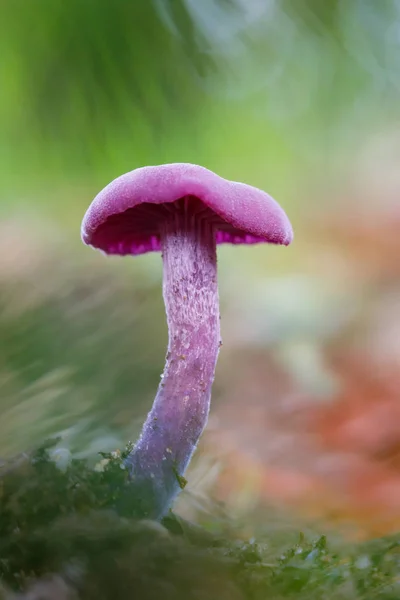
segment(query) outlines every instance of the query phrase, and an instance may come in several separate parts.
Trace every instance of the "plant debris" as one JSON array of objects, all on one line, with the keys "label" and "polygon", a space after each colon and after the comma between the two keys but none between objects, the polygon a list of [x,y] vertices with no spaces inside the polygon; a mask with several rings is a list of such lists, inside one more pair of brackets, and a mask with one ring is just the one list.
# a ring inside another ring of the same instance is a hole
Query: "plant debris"
[{"label": "plant debris", "polygon": [[400,597],[400,537],[386,538],[341,551],[331,549],[325,535],[310,541],[302,534],[294,534],[283,552],[275,556],[268,541],[268,532],[264,532],[263,541],[243,541],[208,529],[186,522],[171,512],[161,523],[135,519],[132,496],[124,460],[132,447],[120,452],[102,453],[100,464],[93,468],[85,461],[73,459],[61,469],[51,452],[58,440],[51,440],[34,452],[0,465],[0,600],[59,600],[112,598],[116,600],[131,597],[143,599],[207,599],[211,598],[255,600],[291,598],[306,599],[371,599],[394,600]]}]

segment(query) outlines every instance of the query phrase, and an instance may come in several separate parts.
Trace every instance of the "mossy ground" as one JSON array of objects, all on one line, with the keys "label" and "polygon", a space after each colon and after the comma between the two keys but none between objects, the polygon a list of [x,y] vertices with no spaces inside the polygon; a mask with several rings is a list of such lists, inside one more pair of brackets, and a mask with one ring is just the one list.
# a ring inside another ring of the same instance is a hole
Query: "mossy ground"
[{"label": "mossy ground", "polygon": [[137,521],[131,516],[133,503],[126,471],[123,467],[125,452],[103,455],[100,469],[94,469],[82,460],[73,460],[59,467],[49,442],[31,455],[24,455],[0,467],[0,597],[12,598],[22,593],[31,599],[48,598],[118,598],[162,599],[184,598],[275,599],[282,598],[333,599],[378,598],[394,600],[400,598],[400,538],[383,539],[357,547],[332,550],[324,536],[309,540],[296,531],[287,541],[285,550],[277,554],[268,540],[268,532],[263,532],[260,542],[235,541],[232,526],[232,535],[219,534],[214,523],[212,529],[188,524],[171,513],[162,524],[148,521]]}]

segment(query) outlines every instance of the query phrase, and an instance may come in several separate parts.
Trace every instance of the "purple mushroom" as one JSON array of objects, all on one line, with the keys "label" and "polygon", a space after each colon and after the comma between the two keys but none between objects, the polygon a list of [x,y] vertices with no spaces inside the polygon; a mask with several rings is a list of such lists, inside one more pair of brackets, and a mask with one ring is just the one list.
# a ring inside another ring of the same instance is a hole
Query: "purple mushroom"
[{"label": "purple mushroom", "polygon": [[115,179],[96,196],[84,218],[81,231],[83,242],[110,255],[134,255],[161,250],[163,262],[163,292],[169,332],[168,350],[165,367],[153,406],[145,422],[140,437],[127,460],[135,492],[135,504],[140,515],[157,519],[163,517],[184,484],[184,474],[208,419],[211,391],[219,349],[221,345],[217,269],[216,245],[221,243],[248,244],[263,242],[288,245],[293,239],[292,227],[285,213],[273,199],[263,191],[248,185],[226,180],[207,169],[193,164],[179,163],[139,168]]}]

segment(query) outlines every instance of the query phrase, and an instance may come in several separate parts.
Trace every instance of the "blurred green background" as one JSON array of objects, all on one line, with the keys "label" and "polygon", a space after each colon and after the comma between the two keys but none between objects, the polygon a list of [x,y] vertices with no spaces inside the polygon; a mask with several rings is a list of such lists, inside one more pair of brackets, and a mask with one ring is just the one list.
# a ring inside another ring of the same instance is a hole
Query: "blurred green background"
[{"label": "blurred green background", "polygon": [[[219,498],[234,512],[247,511],[263,503],[283,500],[326,514],[365,514],[368,522],[385,514],[385,529],[397,528],[400,491],[399,431],[390,429],[399,411],[397,387],[400,358],[399,188],[400,1],[390,0],[108,0],[0,0],[0,219],[0,457],[28,449],[48,435],[62,433],[62,443],[81,455],[95,456],[98,450],[114,449],[136,436],[157,387],[164,360],[166,330],[161,294],[161,262],[158,254],[129,259],[108,259],[82,245],[79,234],[81,218],[94,195],[113,178],[142,165],[178,161],[200,163],[225,177],[263,187],[281,203],[293,222],[296,240],[291,248],[221,247],[219,257],[224,346],[218,368],[210,426],[201,443],[187,494],[196,510]],[[322,486],[316,504],[303,501]],[[363,491],[372,489],[372,480],[377,486],[368,503]],[[234,467],[226,459],[227,454],[235,455]]]}]

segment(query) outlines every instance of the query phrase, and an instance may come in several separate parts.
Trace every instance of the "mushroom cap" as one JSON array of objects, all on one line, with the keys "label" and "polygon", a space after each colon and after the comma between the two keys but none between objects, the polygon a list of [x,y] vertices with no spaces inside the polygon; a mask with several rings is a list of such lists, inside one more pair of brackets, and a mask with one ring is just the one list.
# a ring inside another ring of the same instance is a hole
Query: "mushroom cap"
[{"label": "mushroom cap", "polygon": [[83,219],[81,233],[83,242],[108,254],[132,255],[161,250],[160,225],[171,213],[172,204],[190,197],[195,211],[207,209],[202,217],[206,216],[215,223],[217,243],[250,244],[263,242],[287,245],[293,240],[293,230],[286,214],[276,201],[266,193],[252,186],[227,180],[203,167],[187,163],[175,163],[156,166],[142,167],[127,173],[112,181],[95,197]]}]

